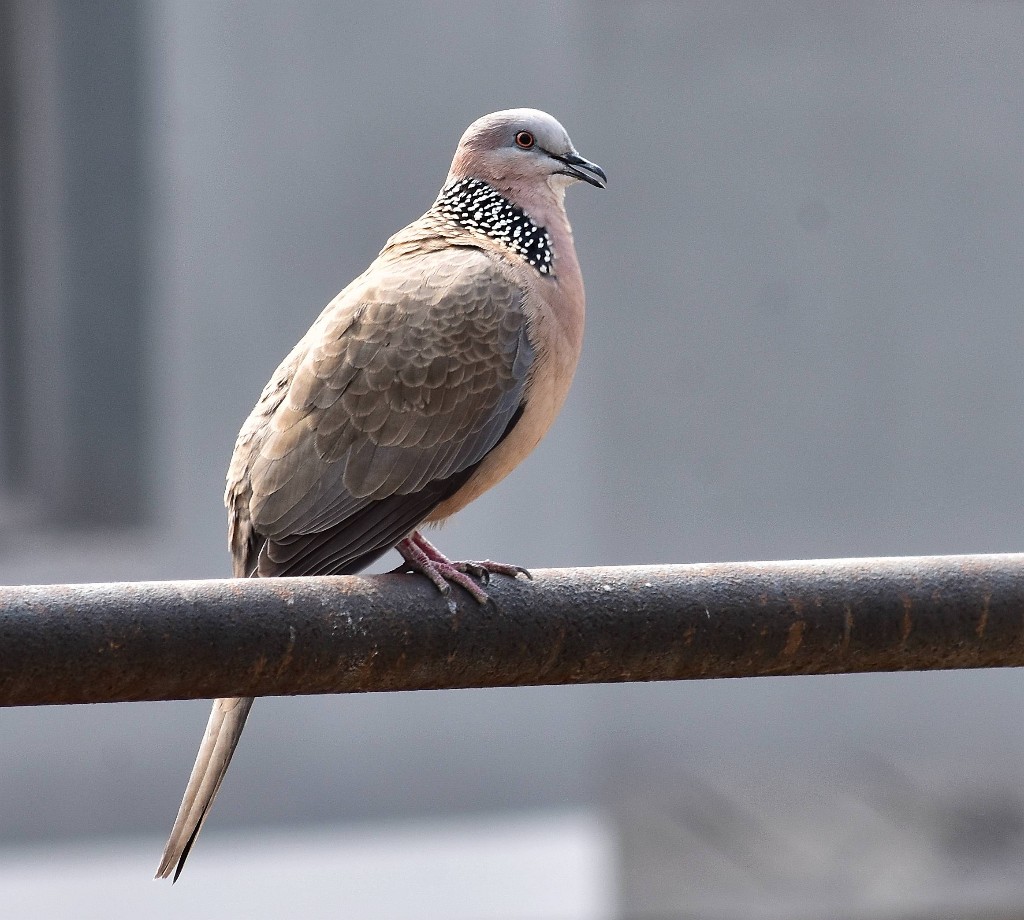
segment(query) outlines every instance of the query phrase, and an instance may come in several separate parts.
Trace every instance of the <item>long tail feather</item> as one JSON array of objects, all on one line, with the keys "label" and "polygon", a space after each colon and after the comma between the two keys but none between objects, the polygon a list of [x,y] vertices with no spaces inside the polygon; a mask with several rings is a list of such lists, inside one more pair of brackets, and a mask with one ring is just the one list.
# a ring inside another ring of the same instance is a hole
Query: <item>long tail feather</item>
[{"label": "long tail feather", "polygon": [[177,880],[193,844],[203,825],[229,765],[253,702],[253,698],[224,698],[215,700],[210,717],[182,802],[156,874],[156,878],[167,878],[173,873],[173,881]]}]

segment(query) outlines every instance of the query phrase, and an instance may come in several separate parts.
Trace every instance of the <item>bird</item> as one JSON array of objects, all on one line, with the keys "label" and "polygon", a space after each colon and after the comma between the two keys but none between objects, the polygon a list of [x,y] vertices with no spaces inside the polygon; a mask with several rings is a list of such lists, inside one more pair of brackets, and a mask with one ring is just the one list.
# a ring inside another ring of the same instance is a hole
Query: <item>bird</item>
[{"label": "bird", "polygon": [[[584,288],[564,199],[567,187],[580,181],[605,189],[606,172],[579,154],[564,127],[552,116],[534,108],[498,110],[473,122],[461,137],[445,182],[428,211],[389,239],[373,263],[331,301],[274,373],[238,434],[227,476],[228,538],[235,577],[278,577],[355,574],[394,547],[402,556],[405,570],[424,574],[450,602],[455,584],[482,604],[490,602],[485,587],[492,575],[530,575],[523,567],[492,562],[452,562],[421,533],[424,526],[440,524],[501,480],[533,450],[549,428],[567,396],[581,350],[584,324]],[[216,699],[190,778],[156,876],[178,878],[219,790],[254,699]]]}]

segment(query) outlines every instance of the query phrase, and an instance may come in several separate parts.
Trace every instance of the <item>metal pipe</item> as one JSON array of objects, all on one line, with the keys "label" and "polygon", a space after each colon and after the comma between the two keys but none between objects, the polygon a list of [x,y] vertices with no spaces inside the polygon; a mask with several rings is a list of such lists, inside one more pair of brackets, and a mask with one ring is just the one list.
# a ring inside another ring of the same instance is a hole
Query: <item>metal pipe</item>
[{"label": "metal pipe", "polygon": [[407,575],[0,587],[0,706],[276,695],[1014,666],[1024,665],[1024,554],[1008,554],[541,570],[532,582],[495,577],[489,587],[492,603],[482,607],[456,588],[452,610],[423,577]]}]

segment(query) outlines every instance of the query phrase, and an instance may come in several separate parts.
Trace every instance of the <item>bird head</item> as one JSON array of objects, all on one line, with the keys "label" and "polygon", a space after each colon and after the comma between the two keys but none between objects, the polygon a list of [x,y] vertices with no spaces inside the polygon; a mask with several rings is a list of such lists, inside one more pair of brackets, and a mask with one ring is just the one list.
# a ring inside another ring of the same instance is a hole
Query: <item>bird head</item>
[{"label": "bird head", "polygon": [[520,108],[496,112],[485,116],[472,123],[462,136],[449,174],[450,178],[473,178],[482,180],[502,190],[512,190],[536,187],[545,184],[558,193],[576,181],[584,181],[603,189],[606,184],[606,175],[598,165],[584,158],[577,152],[564,127],[552,116],[536,109]]}]

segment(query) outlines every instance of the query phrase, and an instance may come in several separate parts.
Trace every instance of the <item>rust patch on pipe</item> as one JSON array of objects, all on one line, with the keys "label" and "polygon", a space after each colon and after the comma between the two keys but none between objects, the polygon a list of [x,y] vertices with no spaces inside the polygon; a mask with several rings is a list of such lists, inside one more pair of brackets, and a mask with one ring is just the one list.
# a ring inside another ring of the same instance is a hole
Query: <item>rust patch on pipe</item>
[{"label": "rust patch on pipe", "polygon": [[786,643],[782,651],[782,656],[786,658],[790,658],[794,656],[802,643],[804,633],[807,623],[803,620],[797,620],[792,623],[789,628]]},{"label": "rust patch on pipe", "polygon": [[901,646],[905,645],[912,631],[913,625],[912,614],[913,606],[913,602],[910,597],[904,596],[902,599],[903,613],[901,621],[901,638],[900,642]]},{"label": "rust patch on pipe", "polygon": [[841,654],[845,654],[849,647],[852,635],[854,624],[854,618],[850,603],[844,604],[844,617],[843,634],[839,650]]},{"label": "rust patch on pipe", "polygon": [[985,632],[988,622],[991,598],[991,593],[986,593],[984,596],[982,609],[980,615],[975,631],[976,636],[980,639],[984,638]]}]

